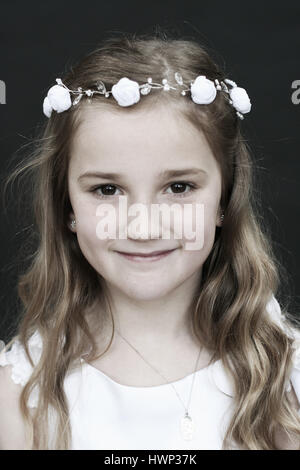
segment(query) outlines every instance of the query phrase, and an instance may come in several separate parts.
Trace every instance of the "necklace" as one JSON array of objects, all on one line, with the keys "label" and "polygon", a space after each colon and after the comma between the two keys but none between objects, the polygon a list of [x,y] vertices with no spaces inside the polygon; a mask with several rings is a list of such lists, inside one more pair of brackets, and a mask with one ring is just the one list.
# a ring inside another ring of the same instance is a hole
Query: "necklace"
[{"label": "necklace", "polygon": [[128,345],[134,349],[144,361],[162,377],[166,382],[168,384],[172,386],[177,396],[181,402],[185,410],[185,414],[180,421],[180,427],[181,435],[184,440],[192,440],[195,430],[195,424],[190,415],[188,411],[188,408],[190,404],[191,396],[195,378],[198,363],[202,347],[200,347],[193,376],[192,384],[188,403],[187,407],[186,407],[173,384],[169,382],[163,374],[162,374],[143,357],[135,347],[130,344],[128,340],[126,340],[120,332],[116,329],[118,333]]}]

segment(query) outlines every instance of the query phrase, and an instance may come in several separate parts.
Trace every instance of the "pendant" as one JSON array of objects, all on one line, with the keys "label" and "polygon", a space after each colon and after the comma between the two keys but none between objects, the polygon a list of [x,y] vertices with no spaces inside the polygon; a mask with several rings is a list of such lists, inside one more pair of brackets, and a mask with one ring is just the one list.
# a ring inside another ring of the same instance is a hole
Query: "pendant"
[{"label": "pendant", "polygon": [[189,416],[188,412],[186,412],[184,417],[181,420],[181,434],[184,440],[192,440],[195,428],[194,422],[193,422],[191,417]]}]

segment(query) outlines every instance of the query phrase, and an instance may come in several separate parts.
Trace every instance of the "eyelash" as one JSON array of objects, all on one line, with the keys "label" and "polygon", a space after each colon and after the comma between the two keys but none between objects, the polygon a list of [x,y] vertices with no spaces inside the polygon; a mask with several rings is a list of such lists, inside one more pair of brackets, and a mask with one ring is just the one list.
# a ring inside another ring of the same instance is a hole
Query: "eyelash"
[{"label": "eyelash", "polygon": [[[186,186],[190,186],[190,191],[181,193],[172,193],[177,197],[185,197],[197,189],[197,188],[194,184],[183,181],[177,181],[172,183],[168,186],[170,187],[175,184],[185,185]],[[115,196],[116,195],[103,195],[96,193],[97,190],[104,187],[109,186],[116,188],[117,188],[115,185],[108,183],[100,185],[99,185],[91,189],[90,192],[95,193],[97,198],[104,199]]]}]

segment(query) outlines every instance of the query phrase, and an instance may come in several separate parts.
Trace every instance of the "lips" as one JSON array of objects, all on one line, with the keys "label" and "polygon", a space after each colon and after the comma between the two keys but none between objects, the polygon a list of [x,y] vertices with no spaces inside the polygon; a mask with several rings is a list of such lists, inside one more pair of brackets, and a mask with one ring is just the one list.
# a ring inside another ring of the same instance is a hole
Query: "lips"
[{"label": "lips", "polygon": [[149,253],[145,253],[139,252],[138,254],[119,252],[115,252],[117,253],[122,257],[134,263],[140,263],[143,265],[147,264],[147,265],[158,262],[158,261],[166,258],[171,255],[172,252],[176,251],[176,248],[174,249],[162,251],[157,251]]},{"label": "lips", "polygon": [[147,257],[151,257],[167,253],[176,250],[174,249],[169,249],[171,250],[155,251],[150,253],[134,252],[118,252],[118,253],[130,256]]}]

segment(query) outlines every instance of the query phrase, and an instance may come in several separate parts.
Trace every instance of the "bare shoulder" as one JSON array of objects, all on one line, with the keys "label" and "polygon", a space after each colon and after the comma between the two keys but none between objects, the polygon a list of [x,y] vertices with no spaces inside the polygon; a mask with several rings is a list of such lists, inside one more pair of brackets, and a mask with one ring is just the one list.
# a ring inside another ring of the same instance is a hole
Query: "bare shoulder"
[{"label": "bare shoulder", "polygon": [[25,425],[22,416],[19,404],[19,400],[22,390],[22,385],[14,383],[11,376],[12,372],[12,365],[7,365],[5,366],[0,366],[0,450],[21,450],[26,449],[25,438]]},{"label": "bare shoulder", "polygon": [[[277,447],[281,450],[299,450],[300,448],[300,442],[299,438],[295,439],[292,441],[287,434],[283,431],[279,429],[276,432],[276,438],[275,436]],[[297,396],[291,384],[291,389],[287,394],[289,400],[296,413],[298,413],[300,408],[300,404],[297,397]]]}]

